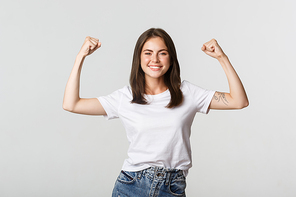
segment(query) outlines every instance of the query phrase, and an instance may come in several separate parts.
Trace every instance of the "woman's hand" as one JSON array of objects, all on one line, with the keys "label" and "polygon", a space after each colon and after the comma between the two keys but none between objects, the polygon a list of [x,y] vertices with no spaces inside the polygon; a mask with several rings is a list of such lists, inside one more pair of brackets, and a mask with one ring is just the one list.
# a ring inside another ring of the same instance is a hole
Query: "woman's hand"
[{"label": "woman's hand", "polygon": [[79,55],[83,55],[81,56],[85,57],[91,54],[96,50],[101,47],[101,42],[99,42],[99,39],[90,37],[91,36],[87,36],[85,39],[84,43],[79,52]]},{"label": "woman's hand", "polygon": [[201,49],[203,51],[208,55],[214,58],[218,59],[224,56],[226,56],[222,49],[221,48],[218,43],[215,39],[213,39],[208,42],[204,43]]}]

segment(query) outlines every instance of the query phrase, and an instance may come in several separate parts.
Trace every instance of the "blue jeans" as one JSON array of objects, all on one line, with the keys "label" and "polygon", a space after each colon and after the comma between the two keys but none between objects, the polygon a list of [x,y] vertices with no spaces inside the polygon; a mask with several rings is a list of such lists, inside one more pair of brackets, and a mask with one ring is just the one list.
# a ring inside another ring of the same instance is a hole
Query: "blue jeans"
[{"label": "blue jeans", "polygon": [[112,197],[177,197],[186,197],[185,193],[186,183],[186,179],[183,174],[183,170],[172,169],[168,169],[160,167],[151,167],[149,168],[135,172],[125,171],[121,171],[118,177],[113,190]]}]

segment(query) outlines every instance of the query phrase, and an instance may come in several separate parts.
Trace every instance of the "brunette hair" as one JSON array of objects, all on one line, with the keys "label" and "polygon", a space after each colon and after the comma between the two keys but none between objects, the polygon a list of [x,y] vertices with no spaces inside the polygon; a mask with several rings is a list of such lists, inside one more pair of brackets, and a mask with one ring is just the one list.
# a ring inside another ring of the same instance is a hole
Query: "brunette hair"
[{"label": "brunette hair", "polygon": [[181,104],[183,100],[183,95],[180,89],[181,82],[180,73],[180,69],[178,61],[175,47],[173,41],[169,35],[163,29],[157,28],[150,28],[141,35],[138,39],[136,43],[134,51],[131,71],[130,78],[130,83],[132,91],[133,97],[131,103],[144,104],[148,104],[144,97],[145,91],[145,74],[141,67],[141,63],[140,58],[143,46],[147,40],[151,38],[158,37],[162,38],[164,42],[167,47],[170,58],[170,66],[168,70],[164,75],[164,81],[169,90],[171,95],[171,99],[169,103],[166,107],[171,108],[175,107]]}]

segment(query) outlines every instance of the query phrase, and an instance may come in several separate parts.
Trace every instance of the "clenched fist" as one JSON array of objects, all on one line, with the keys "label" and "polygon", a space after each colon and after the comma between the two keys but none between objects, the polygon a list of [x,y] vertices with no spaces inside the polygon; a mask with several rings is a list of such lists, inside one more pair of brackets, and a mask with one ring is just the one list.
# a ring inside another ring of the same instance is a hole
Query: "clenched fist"
[{"label": "clenched fist", "polygon": [[99,39],[90,37],[91,36],[87,36],[85,39],[84,43],[79,52],[79,54],[83,56],[84,57],[85,57],[91,54],[96,50],[101,47],[101,42],[99,42]]},{"label": "clenched fist", "polygon": [[215,39],[213,39],[208,42],[204,43],[201,49],[203,51],[208,55],[212,57],[217,59],[223,56],[225,56],[225,54],[221,48],[218,43]]}]

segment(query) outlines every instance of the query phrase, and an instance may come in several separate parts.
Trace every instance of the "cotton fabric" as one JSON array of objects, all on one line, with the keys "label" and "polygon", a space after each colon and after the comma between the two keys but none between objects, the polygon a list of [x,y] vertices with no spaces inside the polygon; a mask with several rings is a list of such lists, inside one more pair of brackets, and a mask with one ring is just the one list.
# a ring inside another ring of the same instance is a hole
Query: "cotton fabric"
[{"label": "cotton fabric", "polygon": [[180,88],[183,94],[184,99],[180,106],[170,109],[165,107],[169,103],[171,98],[169,90],[156,95],[144,95],[148,103],[147,105],[131,103],[132,97],[132,91],[130,87],[126,86],[106,96],[97,97],[106,112],[105,118],[108,120],[116,118],[120,118],[125,128],[128,140],[130,144],[128,151],[128,157],[124,162],[121,170],[130,171],[139,171],[154,166],[183,170],[185,177],[188,173],[188,169],[192,166],[191,149],[190,142],[191,126],[196,113],[198,112],[206,114],[209,112],[209,106],[215,91],[204,89],[189,82],[184,80]]}]

